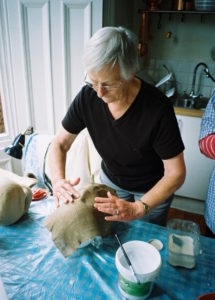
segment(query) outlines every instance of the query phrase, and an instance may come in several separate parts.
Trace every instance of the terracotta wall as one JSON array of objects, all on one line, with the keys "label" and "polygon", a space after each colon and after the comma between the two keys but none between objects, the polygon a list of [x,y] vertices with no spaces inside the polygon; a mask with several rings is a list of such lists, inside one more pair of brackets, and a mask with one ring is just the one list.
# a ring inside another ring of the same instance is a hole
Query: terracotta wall
[{"label": "terracotta wall", "polygon": [[3,133],[5,130],[3,116],[3,112],[2,108],[1,97],[0,98],[0,133]]}]

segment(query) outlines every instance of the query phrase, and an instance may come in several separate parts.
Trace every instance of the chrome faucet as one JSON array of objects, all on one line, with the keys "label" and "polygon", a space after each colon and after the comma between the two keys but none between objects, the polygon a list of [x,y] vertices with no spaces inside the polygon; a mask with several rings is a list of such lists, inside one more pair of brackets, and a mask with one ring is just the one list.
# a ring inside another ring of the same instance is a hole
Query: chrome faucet
[{"label": "chrome faucet", "polygon": [[210,74],[208,67],[205,63],[201,62],[197,64],[194,70],[192,85],[192,89],[189,95],[189,97],[191,97],[193,99],[198,98],[196,97],[200,96],[195,94],[195,89],[196,75],[197,71],[200,66],[204,66],[204,69],[203,70],[206,75],[206,77],[210,78],[213,82],[215,82],[215,78]]},{"label": "chrome faucet", "polygon": [[195,94],[195,90],[196,76],[197,71],[200,66],[203,66],[204,68],[203,70],[206,76],[206,77],[210,78],[213,82],[215,82],[215,78],[210,74],[208,67],[206,64],[207,63],[199,62],[195,67],[193,75],[192,86],[191,92],[187,96],[185,93],[186,99],[186,107],[191,108],[193,108],[195,101],[195,99],[202,96],[201,94]]}]

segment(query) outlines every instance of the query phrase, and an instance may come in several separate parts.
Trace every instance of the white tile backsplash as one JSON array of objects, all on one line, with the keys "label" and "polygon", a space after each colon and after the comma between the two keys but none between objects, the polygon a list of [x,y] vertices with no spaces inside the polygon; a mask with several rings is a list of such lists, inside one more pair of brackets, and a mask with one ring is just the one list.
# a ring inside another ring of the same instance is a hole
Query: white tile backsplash
[{"label": "white tile backsplash", "polygon": [[[165,64],[169,70],[173,73],[175,80],[176,88],[179,94],[183,94],[185,90],[189,94],[192,89],[192,84],[194,71],[195,67],[200,61],[180,60],[167,60],[151,59],[148,66],[143,68],[145,72],[147,72],[154,81],[157,82],[167,74],[167,72],[162,65]],[[206,77],[203,71],[203,66],[200,66],[197,70],[196,74],[195,91],[196,95],[200,93],[205,97],[211,98],[210,97],[215,86],[215,84],[211,79]],[[215,70],[214,63],[204,61],[208,66],[210,72],[215,78]]]}]

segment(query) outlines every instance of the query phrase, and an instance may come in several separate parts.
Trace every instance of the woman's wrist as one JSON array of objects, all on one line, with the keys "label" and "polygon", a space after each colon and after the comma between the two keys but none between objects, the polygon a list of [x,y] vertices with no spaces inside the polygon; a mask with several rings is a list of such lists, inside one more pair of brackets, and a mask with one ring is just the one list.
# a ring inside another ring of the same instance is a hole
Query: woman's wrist
[{"label": "woman's wrist", "polygon": [[53,186],[60,181],[64,180],[66,178],[62,178],[58,177],[60,178],[55,178],[52,180],[52,184]]},{"label": "woman's wrist", "polygon": [[143,205],[145,212],[146,215],[150,210],[151,209],[149,205],[147,203],[140,199],[141,200],[139,200],[142,205]]},{"label": "woman's wrist", "polygon": [[143,204],[142,205],[141,201],[137,201],[135,202],[136,210],[136,215],[137,219],[141,219],[142,218],[146,215],[146,211]]}]

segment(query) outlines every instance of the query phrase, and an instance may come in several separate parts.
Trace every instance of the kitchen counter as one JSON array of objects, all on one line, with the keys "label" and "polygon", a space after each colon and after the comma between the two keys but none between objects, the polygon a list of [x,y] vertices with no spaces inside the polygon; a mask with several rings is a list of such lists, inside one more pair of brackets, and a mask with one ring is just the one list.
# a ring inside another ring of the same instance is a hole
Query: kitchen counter
[{"label": "kitchen counter", "polygon": [[203,110],[195,109],[191,109],[180,107],[174,107],[175,114],[180,115],[195,117],[200,117],[200,118],[202,117],[204,112]]}]

